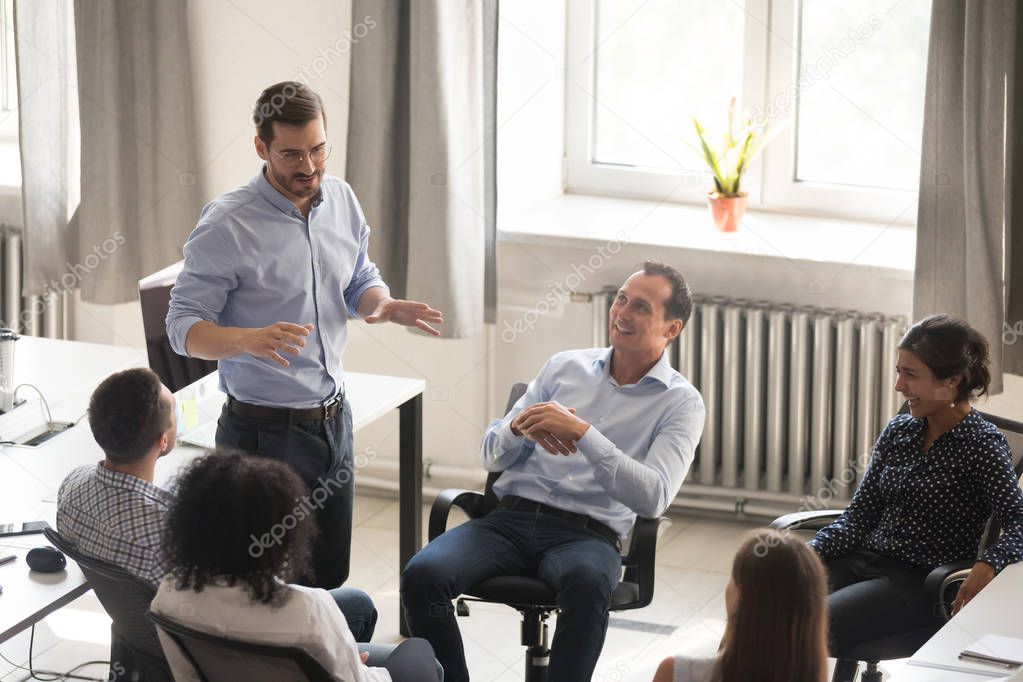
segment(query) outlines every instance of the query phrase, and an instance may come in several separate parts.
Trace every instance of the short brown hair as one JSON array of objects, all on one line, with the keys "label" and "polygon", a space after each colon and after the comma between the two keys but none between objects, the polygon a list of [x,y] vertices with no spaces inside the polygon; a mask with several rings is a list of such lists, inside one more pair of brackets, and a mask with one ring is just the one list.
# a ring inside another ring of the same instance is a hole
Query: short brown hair
[{"label": "short brown hair", "polygon": [[672,294],[664,303],[664,313],[665,319],[680,319],[685,327],[691,315],[693,306],[692,299],[692,291],[679,271],[667,264],[653,260],[647,260],[642,264],[643,274],[665,277],[672,286]]},{"label": "short brown hair", "polygon": [[161,400],[162,384],[155,372],[148,368],[133,368],[116,373],[106,378],[91,395],[88,410],[89,423],[95,439],[110,460],[117,463],[130,463],[143,457],[162,434],[170,428],[171,418],[171,401]]},{"label": "short brown hair", "polygon": [[301,126],[319,117],[323,119],[324,127],[326,127],[326,117],[321,97],[307,86],[297,81],[283,81],[270,86],[263,90],[258,99],[253,112],[253,122],[256,127],[259,138],[268,146],[273,140],[273,123],[277,122],[288,125]]}]

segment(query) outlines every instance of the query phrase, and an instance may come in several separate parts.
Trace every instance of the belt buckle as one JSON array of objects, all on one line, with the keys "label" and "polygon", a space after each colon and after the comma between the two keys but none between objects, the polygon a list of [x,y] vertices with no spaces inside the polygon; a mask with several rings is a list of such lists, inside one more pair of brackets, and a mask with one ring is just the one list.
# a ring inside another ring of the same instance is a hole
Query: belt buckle
[{"label": "belt buckle", "polygon": [[328,402],[321,406],[321,419],[325,422],[328,418],[328,412],[330,408],[338,404],[343,398],[343,393],[337,394]]}]

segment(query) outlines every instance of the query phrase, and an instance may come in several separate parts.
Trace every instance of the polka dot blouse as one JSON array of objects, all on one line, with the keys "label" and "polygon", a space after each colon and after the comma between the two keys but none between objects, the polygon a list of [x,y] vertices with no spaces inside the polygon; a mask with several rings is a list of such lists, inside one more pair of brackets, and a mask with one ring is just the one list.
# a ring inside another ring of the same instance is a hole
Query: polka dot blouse
[{"label": "polka dot blouse", "polygon": [[929,569],[958,560],[976,558],[985,521],[994,513],[1003,528],[1003,535],[978,558],[998,571],[1023,559],[1023,493],[1013,469],[1011,452],[1005,437],[974,409],[963,420],[936,440],[926,454],[920,453],[926,421],[907,414],[896,415],[882,432],[875,445],[870,464],[846,511],[834,522],[818,532],[809,543],[823,559],[834,558],[862,547],[910,564]]}]

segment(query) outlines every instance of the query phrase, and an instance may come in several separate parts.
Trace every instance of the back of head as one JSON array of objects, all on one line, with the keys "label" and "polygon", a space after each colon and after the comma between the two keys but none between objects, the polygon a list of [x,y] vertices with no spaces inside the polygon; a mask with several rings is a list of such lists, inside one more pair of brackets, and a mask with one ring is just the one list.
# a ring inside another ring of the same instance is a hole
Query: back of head
[{"label": "back of head", "polygon": [[132,368],[114,374],[106,378],[92,394],[88,409],[89,422],[94,438],[103,450],[110,461],[120,464],[127,464],[143,458],[172,424],[172,404],[162,397],[163,386],[158,376],[149,368]]},{"label": "back of head", "polygon": [[937,379],[944,379],[962,374],[955,398],[957,402],[966,401],[986,394],[991,380],[989,365],[989,346],[985,337],[961,318],[946,314],[936,314],[924,318],[917,322],[908,330],[899,343],[900,349],[909,351],[928,367]]},{"label": "back of head", "polygon": [[177,588],[199,590],[222,579],[229,585],[242,584],[255,602],[272,603],[281,593],[276,579],[288,580],[302,576],[307,569],[315,527],[314,520],[299,501],[307,492],[301,480],[287,465],[270,459],[253,457],[236,451],[216,450],[191,462],[178,477],[175,484],[175,500],[170,510],[165,544],[171,571],[177,581]]},{"label": "back of head", "polygon": [[733,562],[732,579],[738,591],[737,606],[729,616],[714,678],[716,682],[825,682],[827,674],[827,581],[825,569],[814,551],[798,538],[771,530],[760,530],[751,534],[739,549]]}]

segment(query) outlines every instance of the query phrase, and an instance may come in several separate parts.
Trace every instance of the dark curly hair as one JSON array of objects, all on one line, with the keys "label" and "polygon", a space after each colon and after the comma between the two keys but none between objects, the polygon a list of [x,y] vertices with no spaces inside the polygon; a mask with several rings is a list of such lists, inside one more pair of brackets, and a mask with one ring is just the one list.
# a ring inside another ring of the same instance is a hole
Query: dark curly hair
[{"label": "dark curly hair", "polygon": [[681,273],[673,267],[664,263],[653,260],[646,260],[642,266],[643,274],[650,276],[662,276],[671,284],[672,290],[671,296],[664,303],[664,316],[666,320],[680,319],[684,328],[690,319],[693,307],[691,290]]},{"label": "dark curly hair", "polygon": [[242,583],[255,602],[280,604],[284,598],[278,578],[288,582],[307,575],[312,544],[316,531],[315,520],[298,501],[307,494],[306,487],[297,474],[281,462],[247,455],[239,451],[217,449],[195,460],[184,469],[175,481],[175,499],[170,509],[165,541],[170,569],[179,590],[191,589],[198,593],[206,586],[225,579],[230,586]]},{"label": "dark curly hair", "polygon": [[116,463],[129,463],[143,457],[161,435],[170,428],[172,406],[170,401],[161,399],[162,384],[155,372],[147,368],[133,368],[116,373],[106,378],[97,388],[91,396],[88,409],[89,422],[95,440],[105,452],[107,458]]},{"label": "dark curly hair", "polygon": [[944,379],[962,374],[962,378],[957,388],[956,402],[966,401],[987,393],[991,378],[989,367],[990,360],[988,343],[984,336],[962,319],[948,314],[936,314],[921,319],[908,330],[899,343],[899,349],[910,351],[928,367],[937,379]]}]

